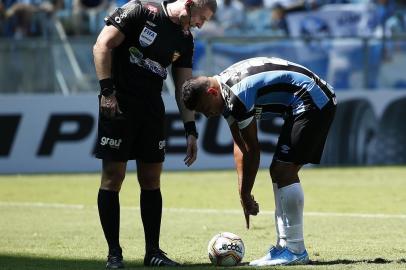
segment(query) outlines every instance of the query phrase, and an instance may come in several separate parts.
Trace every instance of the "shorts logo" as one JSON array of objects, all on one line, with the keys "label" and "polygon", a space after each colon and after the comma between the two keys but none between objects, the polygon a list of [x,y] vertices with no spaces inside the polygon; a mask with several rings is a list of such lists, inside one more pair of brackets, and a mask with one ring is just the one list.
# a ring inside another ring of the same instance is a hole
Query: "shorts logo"
[{"label": "shorts logo", "polygon": [[287,145],[282,145],[281,148],[281,152],[285,154],[288,154],[290,149],[291,148]]},{"label": "shorts logo", "polygon": [[139,37],[139,40],[140,44],[142,47],[146,47],[152,44],[157,36],[157,33],[153,31],[147,27],[144,27]]},{"label": "shorts logo", "polygon": [[159,145],[159,150],[165,149],[166,143],[166,141],[165,140],[159,141],[158,147]]},{"label": "shorts logo", "polygon": [[113,139],[105,137],[102,137],[100,143],[100,145],[104,146],[108,145],[110,148],[119,149],[122,142],[122,139]]}]

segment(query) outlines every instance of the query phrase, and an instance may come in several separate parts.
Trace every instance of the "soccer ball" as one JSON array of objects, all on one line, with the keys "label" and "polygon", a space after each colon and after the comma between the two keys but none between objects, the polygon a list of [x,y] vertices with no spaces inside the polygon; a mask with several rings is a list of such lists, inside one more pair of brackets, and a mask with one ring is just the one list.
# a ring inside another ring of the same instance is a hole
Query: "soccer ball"
[{"label": "soccer ball", "polygon": [[244,244],[241,238],[233,233],[228,232],[224,232],[216,235],[209,241],[208,248],[208,253],[210,260],[214,265],[221,266],[234,266],[238,264],[242,259],[245,253],[245,249]]}]

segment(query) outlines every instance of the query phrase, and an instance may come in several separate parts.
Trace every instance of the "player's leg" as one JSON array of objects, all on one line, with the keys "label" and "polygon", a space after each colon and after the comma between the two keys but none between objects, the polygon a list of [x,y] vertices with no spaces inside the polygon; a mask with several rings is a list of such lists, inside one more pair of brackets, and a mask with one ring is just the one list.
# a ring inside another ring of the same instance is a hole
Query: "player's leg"
[{"label": "player's leg", "polygon": [[[294,164],[294,150],[292,144],[292,131],[294,127],[294,118],[292,117],[285,120],[278,142],[272,163],[270,167],[270,174],[273,184],[275,204],[275,224],[277,235],[277,242],[276,246],[271,246],[270,250],[265,256],[258,260],[251,262],[250,265],[257,266],[283,264],[291,264],[295,259],[299,263],[307,263],[308,259],[307,253],[305,249],[303,235],[303,213],[304,197],[303,192],[298,175],[301,165]],[[294,254],[282,260],[279,258],[284,257],[286,252]]]},{"label": "player's leg", "polygon": [[286,237],[286,246],[271,258],[255,265],[275,265],[298,264],[308,264],[309,258],[303,242],[303,215],[304,197],[303,190],[298,176],[298,172],[301,168],[301,164],[312,163],[319,164],[329,128],[334,117],[335,109],[333,105],[320,110],[314,110],[303,114],[297,117],[290,116],[286,119],[279,138],[277,148],[274,155],[274,159],[270,169],[272,179],[277,185],[282,213],[282,219]]},{"label": "player's leg", "polygon": [[[270,246],[268,252],[262,257],[256,260],[250,262],[250,266],[258,266],[263,265],[274,257],[278,255],[281,250],[286,246],[286,236],[285,229],[283,221],[283,215],[281,203],[280,194],[277,183],[272,180],[273,189],[274,197],[274,202],[275,206],[274,215],[276,234],[276,244]],[[270,168],[270,174],[271,172],[271,166]]]},{"label": "player's leg", "polygon": [[304,193],[299,178],[298,173],[303,164],[312,163],[319,165],[328,132],[335,114],[335,106],[332,104],[322,110],[315,110],[307,112],[297,117],[291,117],[287,119],[281,133],[275,155],[270,169],[273,182],[277,183],[278,190],[283,219],[282,217],[286,238],[286,248],[276,257],[270,265],[281,264],[300,264],[309,262],[308,255],[304,245],[303,228]]},{"label": "player's leg", "polygon": [[272,179],[276,184],[278,198],[280,219],[285,237],[285,247],[297,254],[302,254],[305,250],[303,231],[303,220],[304,198],[303,188],[302,187],[298,176],[298,172],[301,167],[301,165],[290,163],[282,162],[275,160],[272,163],[270,171]]}]

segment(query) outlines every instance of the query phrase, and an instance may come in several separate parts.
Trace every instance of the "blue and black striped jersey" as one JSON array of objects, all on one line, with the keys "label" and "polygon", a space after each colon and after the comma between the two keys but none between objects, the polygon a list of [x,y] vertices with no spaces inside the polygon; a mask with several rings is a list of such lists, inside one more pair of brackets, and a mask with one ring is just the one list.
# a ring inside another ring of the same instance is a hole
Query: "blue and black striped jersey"
[{"label": "blue and black striped jersey", "polygon": [[267,119],[270,115],[275,114],[281,115],[287,113],[297,115],[309,110],[318,109],[322,109],[331,100],[335,101],[335,95],[332,87],[310,70],[298,64],[277,58],[258,57],[241,61],[231,66],[215,77],[221,85],[221,91],[226,103],[225,110],[223,115],[227,120],[230,125],[233,121],[237,121],[240,128],[246,127],[252,120],[254,116],[260,119]]}]

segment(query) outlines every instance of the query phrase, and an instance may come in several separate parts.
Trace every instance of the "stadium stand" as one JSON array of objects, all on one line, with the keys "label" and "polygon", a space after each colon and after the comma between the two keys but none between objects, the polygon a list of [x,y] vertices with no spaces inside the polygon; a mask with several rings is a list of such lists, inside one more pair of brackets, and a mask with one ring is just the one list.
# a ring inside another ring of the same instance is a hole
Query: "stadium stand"
[{"label": "stadium stand", "polygon": [[[386,0],[337,0],[219,0],[219,11],[213,21],[203,30],[195,30],[196,42],[195,63],[194,67],[197,74],[212,73],[222,69],[230,63],[240,59],[264,54],[278,56],[302,63],[323,75],[338,89],[367,88],[365,89],[390,88],[403,89],[406,83],[399,69],[406,54],[405,24],[406,10],[404,1]],[[104,25],[103,17],[115,8],[124,4],[126,0],[1,0],[0,5],[0,72],[1,93],[44,93],[49,92],[65,94],[71,94],[96,91],[97,87],[93,66],[91,48],[96,35]],[[21,78],[12,81],[8,78]]]}]

